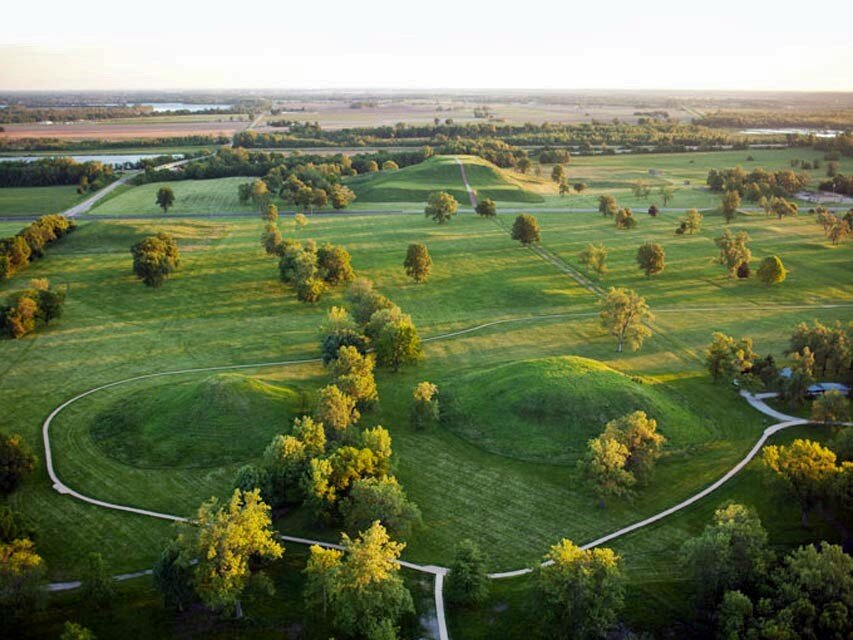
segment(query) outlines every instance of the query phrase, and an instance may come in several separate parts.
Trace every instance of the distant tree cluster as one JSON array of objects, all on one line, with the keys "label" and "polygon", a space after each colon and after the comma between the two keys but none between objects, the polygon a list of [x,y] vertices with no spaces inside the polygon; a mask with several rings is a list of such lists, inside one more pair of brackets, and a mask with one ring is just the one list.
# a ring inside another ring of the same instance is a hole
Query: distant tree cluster
[{"label": "distant tree cluster", "polygon": [[712,191],[723,192],[737,192],[739,196],[749,201],[758,202],[762,197],[766,198],[792,196],[809,184],[810,176],[805,173],[798,174],[791,170],[782,170],[771,172],[758,168],[748,172],[740,167],[736,167],[722,170],[710,169],[706,182]]},{"label": "distant tree cluster", "polygon": [[821,225],[826,236],[834,245],[844,241],[853,234],[853,208],[843,216],[836,215],[823,207],[818,207],[815,212],[817,222]]},{"label": "distant tree cluster", "polygon": [[132,246],[130,250],[133,258],[133,270],[137,277],[147,285],[155,288],[161,286],[170,275],[176,270],[180,263],[178,244],[170,234],[161,232],[156,235],[143,239]]},{"label": "distant tree cluster", "polygon": [[819,189],[823,191],[828,191],[849,196],[853,196],[853,175],[847,176],[837,173],[829,177],[831,178],[819,184]]},{"label": "distant tree cluster", "polygon": [[25,267],[31,262],[43,256],[46,248],[69,233],[76,229],[76,223],[61,215],[45,215],[36,220],[12,237],[0,238],[0,283]]},{"label": "distant tree cluster", "polygon": [[51,288],[49,281],[45,279],[35,279],[30,282],[30,288],[14,293],[7,298],[5,304],[0,305],[0,334],[16,339],[21,338],[34,331],[40,326],[46,326],[53,320],[61,317],[66,295],[64,290]]},{"label": "distant tree cluster", "polygon": [[70,185],[78,185],[80,192],[98,190],[114,179],[112,167],[95,160],[79,163],[70,157],[51,157],[30,161],[5,161],[0,164],[0,187],[20,187]]},{"label": "distant tree cluster", "polygon": [[319,246],[311,239],[303,243],[289,239],[281,241],[273,224],[261,239],[269,253],[280,256],[279,267],[279,275],[282,282],[293,285],[298,299],[303,302],[315,303],[328,288],[351,282],[355,277],[350,255],[344,247],[327,243]]}]

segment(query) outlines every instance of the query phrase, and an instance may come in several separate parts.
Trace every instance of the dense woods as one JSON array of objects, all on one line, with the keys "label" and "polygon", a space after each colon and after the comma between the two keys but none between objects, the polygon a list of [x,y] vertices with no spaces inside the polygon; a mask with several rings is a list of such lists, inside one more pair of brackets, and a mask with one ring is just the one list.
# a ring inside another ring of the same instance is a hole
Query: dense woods
[{"label": "dense woods", "polygon": [[80,163],[69,157],[57,157],[40,159],[32,162],[16,161],[8,161],[0,162],[0,187],[20,187],[66,185],[86,185],[86,189],[94,190],[113,179],[113,168],[98,161],[91,161]]}]

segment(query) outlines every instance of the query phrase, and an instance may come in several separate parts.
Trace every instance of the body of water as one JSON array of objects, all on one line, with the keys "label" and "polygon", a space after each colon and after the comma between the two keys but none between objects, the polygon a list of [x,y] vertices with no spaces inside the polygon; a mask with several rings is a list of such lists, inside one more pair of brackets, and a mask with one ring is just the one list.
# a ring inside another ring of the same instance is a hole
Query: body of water
[{"label": "body of water", "polygon": [[[107,154],[103,155],[63,155],[45,155],[9,156],[0,156],[0,162],[9,161],[16,161],[31,162],[42,159],[53,157],[70,157],[77,162],[99,161],[104,164],[111,165],[123,165],[128,163],[135,164],[144,159],[157,157],[161,154],[147,154],[111,155]],[[167,154],[177,160],[183,158],[184,154]]]},{"label": "body of water", "polygon": [[835,130],[828,130],[804,128],[780,128],[776,129],[770,128],[756,128],[741,131],[740,133],[746,135],[786,135],[790,134],[807,135],[812,134],[820,138],[833,138],[838,136],[842,132]]},{"label": "body of water", "polygon": [[139,104],[145,106],[151,106],[155,113],[175,111],[180,111],[199,112],[209,110],[229,110],[234,105],[224,104],[203,104],[176,102],[144,102]]}]

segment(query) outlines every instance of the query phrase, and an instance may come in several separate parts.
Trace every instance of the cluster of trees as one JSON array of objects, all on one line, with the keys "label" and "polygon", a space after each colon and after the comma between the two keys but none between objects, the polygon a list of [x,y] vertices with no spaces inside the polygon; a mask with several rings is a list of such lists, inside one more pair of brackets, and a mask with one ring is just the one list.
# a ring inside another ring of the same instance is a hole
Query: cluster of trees
[{"label": "cluster of trees", "polygon": [[206,146],[225,145],[230,143],[230,138],[223,136],[199,135],[182,136],[155,138],[147,138],[120,140],[87,139],[79,140],[70,140],[63,138],[0,138],[0,151],[51,151],[65,153],[76,151],[111,149],[146,148],[159,147],[172,148],[186,146]]},{"label": "cluster of trees", "polygon": [[322,347],[324,362],[328,363],[334,360],[341,346],[352,346],[364,355],[371,349],[378,363],[395,371],[408,364],[416,364],[423,356],[421,341],[413,320],[388,298],[374,290],[372,283],[364,278],[358,278],[350,286],[344,297],[350,310],[336,307],[331,311],[323,332]]},{"label": "cluster of trees", "polygon": [[555,148],[548,146],[546,146],[539,150],[537,157],[538,161],[543,164],[568,164],[571,159],[571,154],[569,150],[564,148]]},{"label": "cluster of trees", "polygon": [[607,423],[601,435],[588,442],[588,451],[584,459],[579,462],[580,469],[592,485],[600,500],[600,505],[604,507],[606,498],[613,496],[625,497],[631,495],[634,485],[645,484],[649,479],[666,440],[657,430],[657,422],[642,411],[636,411],[632,413]]},{"label": "cluster of trees", "polygon": [[849,176],[846,176],[842,174],[835,174],[828,180],[824,181],[819,184],[819,189],[823,191],[828,191],[849,196],[853,196],[853,175]]},{"label": "cluster of trees", "polygon": [[33,279],[30,283],[30,288],[14,293],[7,298],[5,304],[0,305],[0,334],[16,339],[20,338],[32,332],[39,326],[45,326],[55,319],[61,317],[66,295],[65,290],[53,289],[47,279]]},{"label": "cluster of trees", "polygon": [[0,281],[7,279],[34,260],[43,256],[45,250],[48,246],[76,229],[76,222],[61,215],[52,214],[40,217],[14,236],[0,239]]},{"label": "cluster of trees", "polygon": [[794,111],[782,110],[775,110],[767,111],[756,109],[748,110],[729,110],[706,113],[700,117],[693,119],[693,123],[704,126],[718,128],[810,128],[849,129],[853,118],[852,110],[824,110],[814,111],[798,110]]},{"label": "cluster of trees", "polygon": [[149,105],[128,105],[100,106],[94,105],[58,107],[30,107],[19,104],[9,104],[0,110],[0,123],[25,123],[53,121],[101,120],[132,117],[140,117],[153,114],[153,107]]},{"label": "cluster of trees", "polygon": [[805,187],[810,182],[810,176],[805,173],[796,173],[789,169],[770,172],[758,167],[750,172],[738,167],[719,170],[713,169],[709,171],[706,183],[712,191],[723,192],[737,192],[739,196],[749,201],[758,202],[762,197],[766,198],[792,196]]},{"label": "cluster of trees", "polygon": [[130,250],[133,260],[133,273],[148,286],[156,288],[162,285],[172,272],[176,270],[180,263],[179,249],[176,240],[171,236],[163,231],[153,236],[143,239],[133,245]]},{"label": "cluster of trees", "polygon": [[261,240],[269,254],[279,256],[279,276],[281,281],[293,285],[298,300],[314,304],[328,288],[352,282],[355,277],[350,255],[344,247],[328,243],[318,246],[312,239],[304,242],[288,239],[282,241],[274,223],[270,223]]},{"label": "cluster of trees", "polygon": [[676,229],[676,235],[692,235],[700,231],[703,218],[702,214],[696,208],[691,208],[686,211],[684,218],[679,221],[679,225]]},{"label": "cluster of trees", "polygon": [[98,161],[90,161],[79,163],[70,157],[52,157],[35,160],[31,162],[21,161],[0,162],[0,187],[21,187],[67,185],[78,185],[81,189],[94,191],[109,183],[113,178],[113,170],[110,165],[106,165]]},{"label": "cluster of trees", "polygon": [[820,206],[816,211],[816,220],[822,227],[826,236],[833,244],[837,244],[843,241],[853,233],[853,209],[847,212],[844,216],[840,216]]},{"label": "cluster of trees", "polygon": [[263,180],[257,179],[250,183],[245,183],[238,186],[238,200],[244,204],[251,202],[261,208],[268,206],[275,193],[286,203],[294,205],[310,213],[316,208],[321,208],[330,204],[336,210],[345,209],[356,197],[353,191],[339,182],[341,165],[299,165],[286,175],[280,168],[269,172]]},{"label": "cluster of trees", "polygon": [[719,640],[758,640],[764,638],[823,638],[840,640],[847,637],[853,599],[853,559],[838,546],[825,543],[800,547],[780,558],[768,543],[767,533],[755,511],[741,504],[727,502],[716,510],[712,521],[699,536],[688,540],[681,548],[680,561],[690,575],[696,601],[695,611],[701,623],[714,625]]}]

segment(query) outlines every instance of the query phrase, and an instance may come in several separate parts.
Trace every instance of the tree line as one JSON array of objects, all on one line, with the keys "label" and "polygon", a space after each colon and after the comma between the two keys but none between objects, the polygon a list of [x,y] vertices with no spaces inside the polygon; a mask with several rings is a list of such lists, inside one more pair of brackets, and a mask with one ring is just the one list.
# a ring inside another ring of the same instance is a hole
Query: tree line
[{"label": "tree line", "polygon": [[0,281],[7,279],[25,267],[31,262],[43,256],[46,248],[77,228],[76,222],[61,215],[51,214],[42,216],[12,237],[0,238]]},{"label": "tree line", "polygon": [[712,191],[721,192],[736,192],[745,199],[751,201],[758,201],[763,197],[768,198],[784,196],[792,196],[809,184],[811,177],[805,173],[796,173],[789,169],[770,172],[759,167],[749,172],[739,167],[718,170],[713,168],[709,171],[706,183]]},{"label": "tree line", "polygon": [[186,135],[181,136],[119,140],[99,139],[68,140],[63,138],[40,137],[36,138],[0,138],[0,151],[52,151],[61,152],[114,149],[165,147],[228,145],[232,140],[227,136],[199,135]]},{"label": "tree line", "polygon": [[40,159],[31,162],[19,161],[0,162],[0,187],[22,187],[68,185],[76,184],[88,190],[97,190],[114,179],[112,166],[104,164],[98,161],[89,161],[80,163],[69,157],[53,157]]}]

